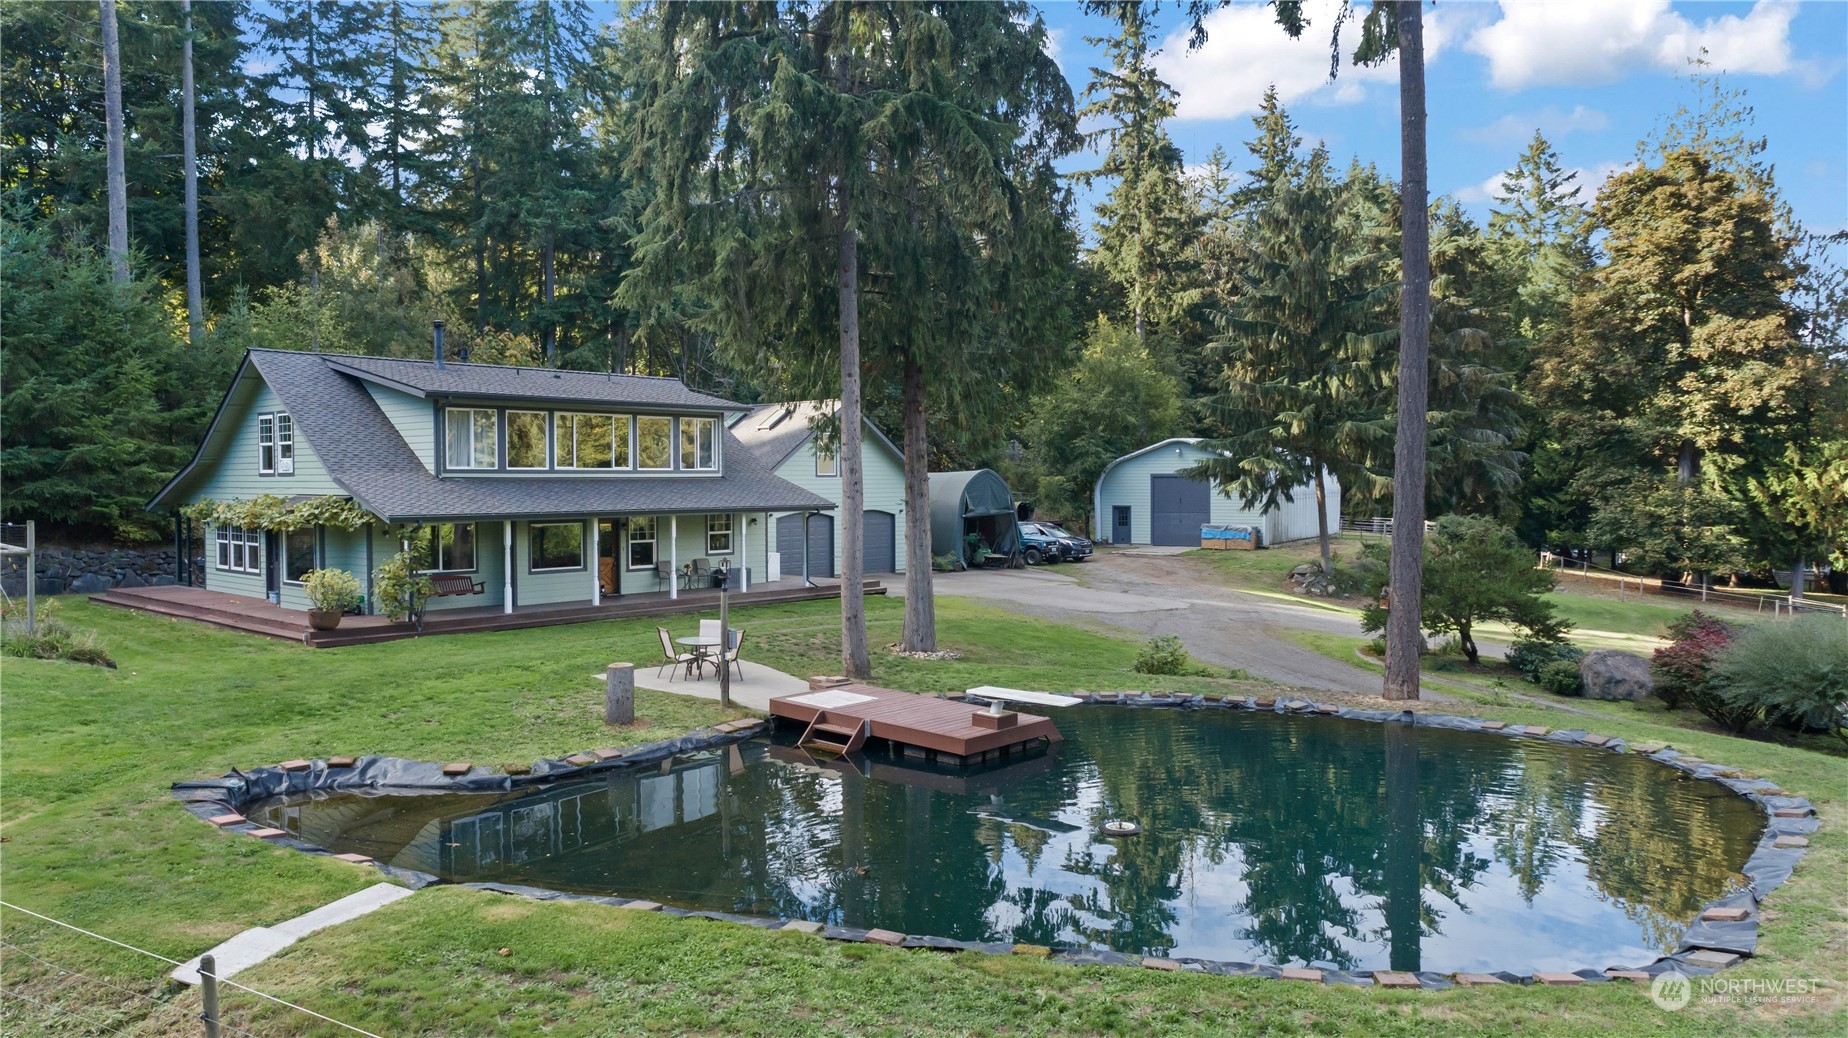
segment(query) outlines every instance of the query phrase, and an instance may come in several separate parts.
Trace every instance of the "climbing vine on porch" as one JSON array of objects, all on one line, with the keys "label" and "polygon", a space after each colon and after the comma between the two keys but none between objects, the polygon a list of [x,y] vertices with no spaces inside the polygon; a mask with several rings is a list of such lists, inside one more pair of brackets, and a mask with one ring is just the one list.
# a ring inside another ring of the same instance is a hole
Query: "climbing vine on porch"
[{"label": "climbing vine on porch", "polygon": [[350,498],[327,496],[293,499],[265,493],[249,499],[226,501],[204,499],[180,510],[188,518],[223,527],[285,532],[320,526],[356,530],[381,520],[358,505]]}]

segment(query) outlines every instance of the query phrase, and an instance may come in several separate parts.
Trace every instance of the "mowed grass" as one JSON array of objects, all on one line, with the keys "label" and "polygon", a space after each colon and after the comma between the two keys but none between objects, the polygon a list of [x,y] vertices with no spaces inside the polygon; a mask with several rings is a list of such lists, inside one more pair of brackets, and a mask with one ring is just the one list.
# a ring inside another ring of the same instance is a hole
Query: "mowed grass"
[{"label": "mowed grass", "polygon": [[[1819,754],[1613,717],[1611,734],[1661,739],[1770,776],[1819,802],[1825,823],[1800,874],[1768,903],[1760,957],[1729,978],[1821,977],[1828,986],[1816,1004],[1758,1008],[1701,1004],[1667,1015],[1631,985],[1403,993],[1051,964],[1029,957],[907,952],[582,904],[537,903],[459,889],[431,888],[362,920],[313,935],[238,980],[383,1035],[854,1034],[1832,1034],[1848,1032],[1841,993],[1848,980],[1848,907],[1840,880],[1848,857],[1837,821],[1844,765]],[[676,734],[727,717],[714,703],[637,690],[637,729],[606,729],[591,675],[613,659],[646,660],[658,652],[651,621],[621,621],[316,651],[73,601],[68,618],[103,631],[122,669],[6,659],[0,666],[0,874],[5,900],[181,960],[249,926],[275,923],[377,881],[377,872],[274,848],[202,825],[167,796],[170,782],[305,755],[372,752],[494,765]],[[165,982],[163,965],[5,910],[0,971],[12,996],[0,1001],[0,1034],[197,1035],[197,994]],[[876,681],[929,692],[994,682],[1032,688],[1229,688],[1251,684],[1224,678],[1146,679],[1131,672],[1136,643],[947,599],[939,602],[942,644],[966,655],[955,662],[901,660],[875,647]],[[837,670],[838,615],[827,602],[735,611],[760,660],[795,673]],[[349,1033],[235,992],[226,998],[235,1025],[264,1036]],[[897,640],[901,602],[870,599],[874,644]],[[1559,726],[1558,715],[1513,703],[1477,712]]]}]

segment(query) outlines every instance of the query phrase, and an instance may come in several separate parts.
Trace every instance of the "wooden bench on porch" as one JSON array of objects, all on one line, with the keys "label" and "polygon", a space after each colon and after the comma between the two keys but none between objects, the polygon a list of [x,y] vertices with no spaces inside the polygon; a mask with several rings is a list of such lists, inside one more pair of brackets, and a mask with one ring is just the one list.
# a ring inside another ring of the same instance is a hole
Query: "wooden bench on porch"
[{"label": "wooden bench on porch", "polygon": [[442,597],[479,594],[485,593],[485,582],[472,580],[468,575],[460,573],[438,573],[429,575],[433,588],[430,597]]}]

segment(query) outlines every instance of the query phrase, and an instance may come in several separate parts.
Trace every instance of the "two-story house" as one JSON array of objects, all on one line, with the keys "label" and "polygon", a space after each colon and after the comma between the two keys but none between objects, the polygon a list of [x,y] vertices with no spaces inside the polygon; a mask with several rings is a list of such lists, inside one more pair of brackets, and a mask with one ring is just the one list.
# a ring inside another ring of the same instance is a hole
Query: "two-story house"
[{"label": "two-story house", "polygon": [[[838,457],[819,430],[838,415],[838,399],[763,404],[732,418],[729,429],[737,439],[760,456],[775,476],[829,500],[837,514],[841,503],[841,470]],[[901,452],[871,421],[864,421],[862,434],[863,546],[864,572],[869,575],[903,572],[905,559],[904,502],[904,464]],[[786,512],[772,516],[772,551],[779,556],[781,576],[838,576],[842,549],[834,515],[810,510]]]},{"label": "two-story house", "polygon": [[699,583],[692,569],[730,568],[734,590],[765,580],[774,515],[794,512],[825,514],[834,502],[783,478],[727,430],[725,418],[745,406],[691,390],[676,379],[447,362],[305,352],[249,351],[193,459],[147,507],[177,510],[204,501],[348,499],[366,518],[353,528],[322,524],[265,530],[215,525],[205,529],[205,587],[304,610],[303,575],[315,568],[341,568],[367,582],[367,612],[379,611],[370,584],[380,563],[408,546],[426,572],[467,576],[444,584],[468,589],[431,600],[429,611],[494,605],[511,614],[517,607],[604,602],[623,594],[676,591]]}]

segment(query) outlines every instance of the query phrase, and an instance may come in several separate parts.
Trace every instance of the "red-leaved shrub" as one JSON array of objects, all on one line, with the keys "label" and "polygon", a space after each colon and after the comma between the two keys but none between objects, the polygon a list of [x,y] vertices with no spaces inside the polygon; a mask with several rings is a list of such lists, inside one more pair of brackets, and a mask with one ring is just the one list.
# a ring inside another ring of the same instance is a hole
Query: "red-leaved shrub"
[{"label": "red-leaved shrub", "polygon": [[1673,709],[1690,702],[1706,690],[1710,682],[1712,669],[1719,655],[1731,642],[1735,633],[1734,627],[1718,617],[1696,610],[1669,623],[1668,632],[1674,643],[1653,653],[1652,668],[1655,683],[1654,694]]}]

